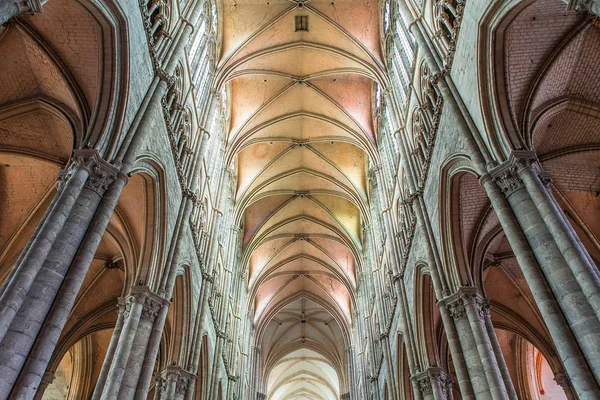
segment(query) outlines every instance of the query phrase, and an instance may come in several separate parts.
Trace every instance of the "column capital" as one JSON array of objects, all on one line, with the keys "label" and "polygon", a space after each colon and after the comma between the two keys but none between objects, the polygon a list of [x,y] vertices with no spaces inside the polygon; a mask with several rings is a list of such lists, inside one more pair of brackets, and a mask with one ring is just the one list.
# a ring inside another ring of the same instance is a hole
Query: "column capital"
[{"label": "column capital", "polygon": [[519,174],[526,169],[533,169],[545,186],[547,186],[551,180],[550,173],[543,170],[535,152],[527,150],[513,150],[510,155],[508,160],[490,171],[490,175],[492,179],[499,187],[506,197],[509,197],[511,194],[524,187],[524,185]]},{"label": "column capital", "polygon": [[483,319],[490,313],[490,304],[489,299],[484,298],[480,295],[475,287],[460,287],[455,293],[450,295],[439,301],[439,304],[445,306],[448,310],[451,317],[455,319],[459,319],[466,316],[466,311],[465,307],[470,304],[475,304],[481,318]]},{"label": "column capital", "polygon": [[150,288],[146,286],[134,286],[130,289],[130,293],[126,301],[131,304],[135,303],[143,305],[142,312],[142,317],[154,321],[159,312],[164,306],[168,306],[170,301],[150,291]]},{"label": "column capital", "polygon": [[161,377],[166,386],[170,384],[174,385],[175,389],[175,393],[181,395],[185,394],[191,382],[196,379],[196,375],[189,372],[177,365],[170,365],[165,368],[161,373]]},{"label": "column capital", "polygon": [[451,376],[445,372],[439,367],[428,367],[427,369],[414,375],[413,377],[419,389],[423,396],[433,393],[433,390],[440,390],[442,395],[447,396],[451,391],[453,382]]},{"label": "column capital", "polygon": [[22,0],[18,2],[19,8],[19,12],[24,13],[41,13],[43,10],[43,5],[48,1],[46,0]]},{"label": "column capital", "polygon": [[86,168],[89,172],[89,176],[85,186],[102,196],[111,184],[118,179],[123,179],[126,183],[128,179],[126,174],[121,171],[122,166],[120,162],[109,163],[102,158],[97,150],[93,149],[79,149],[73,151],[72,157],[66,167],[60,171],[57,179],[60,185],[67,181],[75,168]]},{"label": "column capital", "polygon": [[586,11],[597,16],[600,15],[600,0],[562,0],[567,3],[567,9],[569,10],[582,11]]}]

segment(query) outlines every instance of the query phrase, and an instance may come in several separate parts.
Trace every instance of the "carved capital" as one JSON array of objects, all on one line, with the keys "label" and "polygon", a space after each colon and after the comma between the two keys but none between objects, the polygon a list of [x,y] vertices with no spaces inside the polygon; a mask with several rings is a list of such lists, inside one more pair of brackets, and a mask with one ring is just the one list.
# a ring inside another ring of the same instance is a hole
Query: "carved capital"
[{"label": "carved capital", "polygon": [[565,0],[567,3],[567,9],[569,10],[584,11],[588,12],[597,16],[600,15],[600,0]]},{"label": "carved capital", "polygon": [[515,192],[520,189],[524,187],[523,183],[519,177],[517,173],[517,168],[513,165],[507,162],[507,163],[501,165],[490,172],[492,179],[498,186],[507,198],[508,197]]},{"label": "carved capital", "polygon": [[448,311],[450,316],[454,319],[461,319],[466,315],[465,306],[463,299],[455,295],[453,295],[443,300],[443,302]]},{"label": "carved capital", "polygon": [[185,394],[190,384],[197,376],[193,374],[176,365],[170,365],[164,369],[161,373],[161,378],[165,385],[165,389],[167,385],[173,385],[174,387],[175,393],[181,395]]},{"label": "carved capital", "polygon": [[118,313],[123,315],[124,318],[127,318],[130,314],[132,306],[135,300],[131,297],[119,297],[118,300]]},{"label": "carved capital", "polygon": [[169,304],[169,301],[154,293],[146,286],[133,286],[127,299],[133,303],[142,304],[142,309],[141,316],[152,321],[157,317],[160,310],[165,306]]},{"label": "carved capital", "polygon": [[490,305],[489,300],[484,298],[479,295],[476,288],[472,287],[462,287],[457,290],[457,292],[439,301],[448,309],[450,316],[456,319],[463,318],[466,314],[466,307],[471,305],[475,306],[480,318],[483,319],[490,314]]},{"label": "carved capital", "polygon": [[67,168],[59,173],[58,180],[62,182],[67,180],[70,175],[73,168],[86,168],[89,172],[89,176],[85,186],[102,196],[108,188],[118,177],[127,181],[127,176],[119,170],[122,168],[120,163],[111,164],[104,160],[96,150],[90,149],[74,150],[70,163]]},{"label": "carved capital", "polygon": [[425,396],[432,393],[433,391],[431,382],[428,376],[426,375],[419,378],[417,378],[416,383],[417,381],[417,386],[422,395]]},{"label": "carved capital", "polygon": [[438,367],[428,367],[426,370],[415,375],[414,378],[420,391],[424,395],[432,394],[434,390],[438,391],[439,390],[444,397],[448,396],[452,389],[452,385],[453,381],[451,376]]},{"label": "carved capital", "polygon": [[551,181],[551,174],[547,171],[543,170],[535,152],[526,150],[514,150],[507,161],[490,171],[490,176],[508,198],[511,194],[524,187],[520,174],[527,169],[532,170],[538,177],[544,186],[548,186]]}]

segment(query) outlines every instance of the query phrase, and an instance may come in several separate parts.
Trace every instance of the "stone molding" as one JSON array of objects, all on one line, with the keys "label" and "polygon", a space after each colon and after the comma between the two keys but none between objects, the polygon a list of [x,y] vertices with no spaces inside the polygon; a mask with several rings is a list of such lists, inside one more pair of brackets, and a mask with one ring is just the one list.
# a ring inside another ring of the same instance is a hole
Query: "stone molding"
[{"label": "stone molding", "polygon": [[570,389],[571,385],[570,379],[569,378],[567,374],[563,372],[558,372],[560,373],[556,373],[554,377],[554,381],[564,390]]},{"label": "stone molding", "polygon": [[55,378],[55,373],[51,371],[46,371],[44,374],[40,383],[40,386],[45,388],[53,382]]},{"label": "stone molding", "polygon": [[588,12],[597,16],[600,15],[600,0],[564,0],[567,4],[567,9],[570,10],[580,11],[584,11]]}]

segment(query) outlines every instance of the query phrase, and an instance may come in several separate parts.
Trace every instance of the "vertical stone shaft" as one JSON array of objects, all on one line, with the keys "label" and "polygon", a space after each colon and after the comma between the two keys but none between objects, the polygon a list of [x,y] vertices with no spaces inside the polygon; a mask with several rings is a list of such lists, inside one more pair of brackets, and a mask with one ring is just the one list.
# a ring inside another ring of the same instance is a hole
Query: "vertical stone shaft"
[{"label": "vertical stone shaft", "polygon": [[116,179],[106,192],[96,212],[81,244],[56,297],[24,367],[16,386],[11,395],[14,399],[28,398],[34,395],[42,378],[68,318],[93,258],[115,208],[120,194],[126,183],[127,179],[125,175],[121,175],[121,179]]},{"label": "vertical stone shaft", "polygon": [[455,324],[470,379],[474,395],[476,399],[492,399],[493,397],[490,391],[490,387],[487,380],[477,347],[476,341],[471,330],[468,318],[463,310],[454,315]]},{"label": "vertical stone shaft", "polygon": [[595,377],[597,388],[600,381],[600,347],[596,344],[600,342],[600,322],[574,273],[561,252],[557,243],[548,228],[529,192],[522,182],[520,176],[525,176],[531,173],[530,158],[530,153],[513,152],[510,160],[493,171],[492,174],[502,189],[533,252],[553,293],[556,298],[569,325]]},{"label": "vertical stone shaft", "polygon": [[541,181],[532,167],[519,168],[519,175],[553,238],[564,257],[592,308],[596,314],[596,318],[600,320],[600,281],[597,268],[585,248],[581,245],[573,228],[566,220],[562,211],[558,208],[555,200]]},{"label": "vertical stone shaft", "polygon": [[134,397],[139,377],[146,352],[148,342],[152,329],[154,321],[146,316],[145,316],[143,311],[136,331],[135,338],[132,344],[124,376],[121,385],[119,393],[119,399],[131,399]]},{"label": "vertical stone shaft", "polygon": [[104,386],[105,386],[108,375],[119,341],[120,336],[123,328],[124,322],[125,302],[125,298],[119,298],[119,308],[117,320],[103,363],[91,400],[99,400],[101,397]]},{"label": "vertical stone shaft", "polygon": [[37,224],[35,229],[27,243],[25,247],[22,251],[14,265],[16,268],[12,268],[4,281],[0,289],[0,298],[1,298],[13,276],[17,269],[16,266],[20,265],[22,261],[25,256],[29,251],[33,242],[38,235],[41,228],[46,222],[48,218],[52,213],[59,197],[60,197],[61,193],[64,188],[64,184],[61,182],[58,186],[56,192],[38,224]]},{"label": "vertical stone shaft", "polygon": [[42,400],[45,391],[48,386],[52,383],[55,378],[55,374],[49,371],[45,371],[44,375],[36,393],[34,397],[33,396],[33,400]]},{"label": "vertical stone shaft", "polygon": [[0,341],[2,341],[14,318],[21,306],[37,275],[49,254],[71,211],[74,206],[89,175],[89,170],[81,166],[77,166],[68,180],[64,188],[59,194],[52,211],[46,220],[42,223],[37,235],[33,240],[26,253],[22,258],[20,264],[14,266],[15,271],[11,280],[7,283],[0,299]]},{"label": "vertical stone shaft", "polygon": [[93,215],[101,199],[99,194],[86,187],[81,193],[52,249],[38,273],[18,312],[14,318],[0,345],[0,398],[7,398],[15,382],[23,367],[42,326],[67,273],[70,264],[86,232]]},{"label": "vertical stone shaft", "polygon": [[517,259],[546,325],[555,343],[559,355],[564,366],[579,397],[584,398],[600,398],[600,391],[581,351],[569,327],[538,263],[513,213],[508,201],[489,175],[484,175],[479,181],[485,189],[489,199]]},{"label": "vertical stone shaft", "polygon": [[147,397],[154,371],[154,366],[160,346],[160,342],[162,338],[163,329],[165,324],[168,312],[168,306],[164,306],[160,311],[154,323],[147,347],[146,354],[143,363],[135,395],[135,400],[145,400]]},{"label": "vertical stone shaft", "polygon": [[481,317],[481,299],[476,293],[468,292],[463,295],[466,301],[465,308],[473,336],[475,340],[477,349],[488,383],[490,392],[493,399],[498,400],[508,399],[508,394],[501,374],[499,368],[498,363],[489,338],[487,329]]},{"label": "vertical stone shaft", "polygon": [[105,400],[112,400],[117,398],[121,384],[124,375],[132,345],[134,340],[142,311],[143,305],[137,302],[137,299],[133,296],[127,296],[124,314],[124,323],[119,338],[118,344],[113,357],[107,379],[101,394],[100,399]]},{"label": "vertical stone shaft", "polygon": [[496,356],[496,360],[506,388],[508,396],[511,400],[518,400],[514,386],[505,360],[495,331],[491,319],[489,311],[489,300],[485,299],[483,314],[484,321],[493,350]]},{"label": "vertical stone shaft", "polygon": [[464,357],[462,351],[460,341],[453,321],[444,305],[438,302],[438,306],[442,319],[454,365],[462,398],[465,400],[474,400],[473,390],[472,387]]}]

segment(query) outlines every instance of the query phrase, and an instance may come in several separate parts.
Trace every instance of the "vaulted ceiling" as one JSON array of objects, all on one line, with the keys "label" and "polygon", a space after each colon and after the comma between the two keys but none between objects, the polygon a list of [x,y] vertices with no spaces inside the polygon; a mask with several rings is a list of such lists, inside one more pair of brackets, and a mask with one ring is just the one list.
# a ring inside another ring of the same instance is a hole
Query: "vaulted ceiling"
[{"label": "vaulted ceiling", "polygon": [[[381,55],[378,1],[357,0],[321,0],[303,1],[281,0],[225,0],[223,7],[223,35],[218,83],[227,87],[230,104],[227,161],[237,167],[236,216],[243,229],[243,266],[249,273],[250,310],[254,313],[261,352],[265,386],[270,373],[274,376],[268,383],[269,399],[336,398],[346,390],[345,347],[352,322],[356,288],[363,246],[362,225],[368,218],[367,170],[370,162],[376,162],[374,114],[372,100],[376,82],[383,82]],[[313,379],[315,365],[335,371],[336,376],[320,381]],[[308,30],[296,30],[299,17],[307,17]],[[313,352],[311,357],[299,357],[311,361],[293,362],[303,352]],[[283,366],[293,372],[282,373]]]}]

